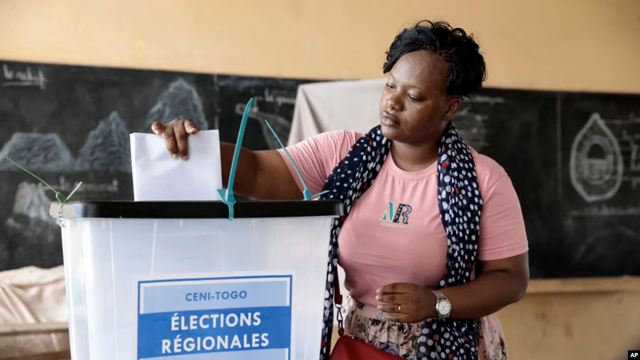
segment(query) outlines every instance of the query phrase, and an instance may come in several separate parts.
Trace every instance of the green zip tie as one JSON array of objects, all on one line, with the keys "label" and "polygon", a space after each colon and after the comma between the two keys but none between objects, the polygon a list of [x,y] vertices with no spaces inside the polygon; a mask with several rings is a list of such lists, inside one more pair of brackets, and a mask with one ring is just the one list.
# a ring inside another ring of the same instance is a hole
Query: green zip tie
[{"label": "green zip tie", "polygon": [[307,187],[295,163],[287,150],[279,138],[274,130],[270,125],[266,119],[263,119],[277,141],[287,156],[293,167],[303,187],[303,193],[304,201],[310,200],[317,197],[329,192],[330,191],[323,191],[315,195],[311,195],[310,191]]},{"label": "green zip tie", "polygon": [[227,189],[217,189],[223,203],[227,205],[229,209],[229,220],[234,219],[234,206],[236,202],[234,197],[233,188],[233,184],[242,142],[248,118],[253,102],[253,98],[251,98],[245,107],[243,114],[237,139],[232,162],[230,170]]},{"label": "green zip tie", "polygon": [[56,190],[50,185],[45,181],[4,154],[0,152],[0,156],[1,156],[7,160],[20,169],[25,172],[39,181],[47,187],[54,192],[56,198],[60,203],[58,210],[59,222],[61,227],[64,227],[62,220],[62,207],[75,193],[79,189],[83,182],[79,182],[69,195],[67,196]]},{"label": "green zip tie", "polygon": [[[14,161],[6,155],[0,152],[0,156],[4,157],[5,159],[9,161],[17,167],[25,172],[38,180],[50,189],[56,194],[56,198],[58,198],[58,193],[63,198],[65,197],[64,196],[55,190],[55,189],[42,179],[25,168],[19,164]],[[59,198],[58,200],[62,202]]]}]

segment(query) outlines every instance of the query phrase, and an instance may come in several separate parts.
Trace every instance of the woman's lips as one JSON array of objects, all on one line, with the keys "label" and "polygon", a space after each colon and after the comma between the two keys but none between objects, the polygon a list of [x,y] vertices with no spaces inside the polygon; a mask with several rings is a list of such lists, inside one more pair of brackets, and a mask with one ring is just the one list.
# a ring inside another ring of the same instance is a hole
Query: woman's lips
[{"label": "woman's lips", "polygon": [[386,111],[383,111],[381,115],[381,122],[383,125],[390,126],[398,126],[399,124],[398,118],[394,115],[391,114]]}]

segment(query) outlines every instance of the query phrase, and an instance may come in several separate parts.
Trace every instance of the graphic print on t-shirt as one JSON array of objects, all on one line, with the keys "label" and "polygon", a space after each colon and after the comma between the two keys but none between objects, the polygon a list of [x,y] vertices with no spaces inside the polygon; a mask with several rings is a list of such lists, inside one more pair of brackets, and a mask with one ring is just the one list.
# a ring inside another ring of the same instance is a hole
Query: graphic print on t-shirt
[{"label": "graphic print on t-shirt", "polygon": [[410,205],[401,203],[398,206],[395,212],[394,211],[395,204],[389,200],[387,203],[387,207],[384,212],[380,220],[384,222],[400,224],[400,218],[402,215],[402,224],[407,225],[409,219],[409,215],[412,211],[412,207]]}]

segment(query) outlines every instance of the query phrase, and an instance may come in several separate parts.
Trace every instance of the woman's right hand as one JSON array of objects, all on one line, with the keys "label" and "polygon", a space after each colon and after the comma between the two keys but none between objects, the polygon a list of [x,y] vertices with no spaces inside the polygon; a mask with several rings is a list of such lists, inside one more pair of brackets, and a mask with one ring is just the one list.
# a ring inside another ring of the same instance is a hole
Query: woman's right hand
[{"label": "woman's right hand", "polygon": [[188,119],[176,119],[163,126],[158,120],[152,124],[152,131],[158,135],[163,135],[167,149],[170,155],[175,159],[179,157],[186,161],[189,157],[188,140],[188,136],[191,135],[196,134],[199,130],[193,121]]}]

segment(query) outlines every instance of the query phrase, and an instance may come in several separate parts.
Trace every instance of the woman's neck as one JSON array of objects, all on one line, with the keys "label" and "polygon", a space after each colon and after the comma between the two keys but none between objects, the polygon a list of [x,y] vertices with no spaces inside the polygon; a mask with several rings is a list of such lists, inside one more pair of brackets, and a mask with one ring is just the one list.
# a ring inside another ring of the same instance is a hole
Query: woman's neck
[{"label": "woman's neck", "polygon": [[421,171],[435,162],[438,156],[437,143],[425,143],[417,145],[397,142],[393,142],[391,146],[391,153],[394,161],[397,167],[404,171],[411,172]]}]

